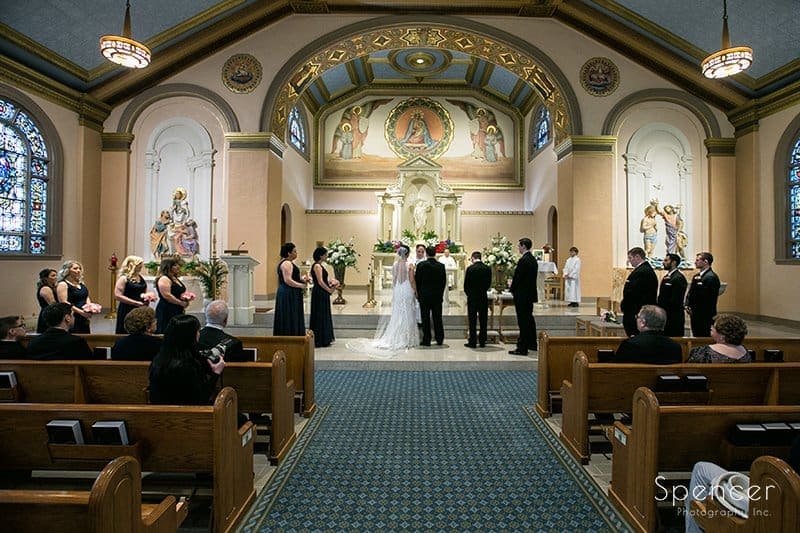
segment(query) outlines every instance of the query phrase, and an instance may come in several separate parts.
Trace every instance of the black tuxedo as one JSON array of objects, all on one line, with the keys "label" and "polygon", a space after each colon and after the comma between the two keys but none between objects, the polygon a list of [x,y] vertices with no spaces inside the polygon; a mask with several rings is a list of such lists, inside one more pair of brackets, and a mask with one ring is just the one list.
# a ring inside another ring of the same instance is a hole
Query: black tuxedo
[{"label": "black tuxedo", "polygon": [[[487,292],[491,285],[492,273],[490,267],[482,262],[477,261],[466,269],[464,280],[464,291],[467,296],[467,309],[469,329],[468,344],[475,346],[476,342],[484,347],[487,337],[488,307],[488,299]],[[480,333],[476,336],[477,322],[480,321]]]},{"label": "black tuxedo", "polygon": [[4,341],[0,341],[0,359],[27,359],[28,357],[26,349],[24,345],[17,341]]},{"label": "black tuxedo", "polygon": [[690,319],[692,335],[696,337],[709,337],[713,318],[717,313],[717,303],[720,286],[720,281],[717,275],[709,268],[702,275],[698,273],[692,279],[686,299],[686,305],[690,311]]},{"label": "black tuxedo", "polygon": [[212,348],[223,341],[229,341],[224,357],[226,362],[252,362],[252,357],[248,358],[243,351],[243,346],[241,341],[217,328],[205,326],[200,331],[199,346],[204,349]]},{"label": "black tuxedo", "polygon": [[447,284],[447,279],[445,266],[434,258],[428,257],[426,261],[421,261],[416,265],[415,274],[415,280],[420,309],[423,334],[422,345],[430,345],[431,339],[431,315],[433,320],[434,336],[437,344],[441,345],[444,338],[444,331],[442,317],[442,305],[443,297]]},{"label": "black tuxedo", "polygon": [[633,269],[626,280],[623,290],[623,297],[620,305],[623,316],[623,325],[627,335],[632,336],[638,333],[636,325],[636,316],[643,305],[655,305],[657,300],[658,279],[651,265],[645,260],[640,265]]},{"label": "black tuxedo", "polygon": [[538,269],[538,261],[528,250],[518,261],[513,275],[510,290],[513,295],[515,309],[519,330],[519,335],[517,343],[517,351],[526,353],[529,349],[537,351],[537,332],[535,319],[533,315],[533,304],[538,301],[537,283]]},{"label": "black tuxedo", "polygon": [[685,318],[684,301],[687,285],[687,281],[685,277],[679,270],[676,269],[670,273],[667,273],[661,280],[659,292],[657,300],[657,305],[664,309],[667,315],[667,320],[664,329],[664,334],[671,337],[684,337],[684,332]]},{"label": "black tuxedo", "polygon": [[160,350],[162,342],[161,337],[145,334],[130,334],[117,340],[111,348],[111,359],[116,360],[139,361],[152,361]]},{"label": "black tuxedo", "polygon": [[619,363],[664,364],[676,364],[682,362],[682,350],[680,345],[659,331],[644,331],[635,336],[623,340],[616,351],[612,362]]},{"label": "black tuxedo", "polygon": [[43,333],[31,339],[28,348],[28,355],[30,359],[45,360],[62,360],[85,359],[93,359],[93,354],[84,338],[72,334],[60,328],[50,327]]}]

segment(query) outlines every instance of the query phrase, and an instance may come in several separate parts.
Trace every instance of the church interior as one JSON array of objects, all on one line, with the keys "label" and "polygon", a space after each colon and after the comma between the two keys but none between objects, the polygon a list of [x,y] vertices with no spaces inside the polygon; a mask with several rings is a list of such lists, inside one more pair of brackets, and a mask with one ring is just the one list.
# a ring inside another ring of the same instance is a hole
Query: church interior
[{"label": "church interior", "polygon": [[[754,321],[756,335],[796,336],[800,319],[800,79],[800,3],[794,0],[661,2],[654,0],[363,1],[359,0],[134,0],[102,0],[29,0],[0,6],[0,261],[4,274],[0,314],[35,318],[40,310],[34,295],[37,271],[80,260],[91,299],[107,309],[112,305],[117,261],[132,254],[154,263],[170,253],[201,261],[245,253],[247,303],[231,304],[247,316],[269,314],[278,286],[277,268],[281,243],[295,243],[298,265],[309,267],[314,249],[337,240],[353,245],[359,260],[342,275],[351,314],[375,291],[387,308],[386,276],[394,258],[394,243],[445,242],[462,272],[471,251],[492,249],[493,239],[526,237],[561,270],[572,246],[580,249],[582,301],[574,313],[562,306],[539,311],[570,332],[577,314],[595,314],[596,301],[619,301],[630,248],[643,247],[655,266],[669,253],[678,253],[688,278],[698,252],[712,252],[713,268],[725,285],[718,309]],[[373,388],[403,386],[390,379],[349,391],[338,374],[320,378],[329,388],[329,403],[353,401]],[[738,63],[747,69],[729,76],[708,60],[721,46],[739,48]],[[519,386],[528,387],[532,366],[504,356],[477,360],[507,366]],[[131,54],[127,65],[108,60],[121,49],[101,51],[97,44],[121,32],[125,17],[125,51]],[[604,510],[600,522],[581,522],[590,529],[628,528],[616,511]],[[522,517],[497,529],[567,530],[566,521],[526,525]],[[259,522],[250,514],[245,530],[303,528],[302,522]],[[539,420],[541,447],[559,448],[558,434]],[[450,316],[465,312],[457,274]],[[451,529],[473,529],[479,522],[453,520]],[[576,514],[609,505],[601,496]],[[326,435],[324,423],[312,417],[306,424]],[[318,351],[322,369],[335,358]],[[405,358],[412,366],[426,358],[418,354]],[[361,523],[361,529],[373,529],[376,518]],[[278,503],[255,504],[264,513]],[[235,299],[231,285],[220,296]],[[263,334],[242,326],[241,335]],[[199,299],[191,310],[203,313]]]}]

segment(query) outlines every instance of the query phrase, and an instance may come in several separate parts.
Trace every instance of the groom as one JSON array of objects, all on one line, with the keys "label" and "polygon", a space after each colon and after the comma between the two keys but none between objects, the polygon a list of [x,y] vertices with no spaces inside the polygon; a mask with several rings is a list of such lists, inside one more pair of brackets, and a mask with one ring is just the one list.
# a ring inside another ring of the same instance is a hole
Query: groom
[{"label": "groom", "polygon": [[420,306],[423,336],[421,346],[431,346],[431,314],[433,319],[434,334],[437,345],[442,345],[444,338],[444,332],[442,318],[442,308],[443,296],[446,286],[446,270],[443,264],[438,262],[435,258],[435,248],[430,246],[426,248],[427,259],[418,263],[415,272],[416,289]]}]

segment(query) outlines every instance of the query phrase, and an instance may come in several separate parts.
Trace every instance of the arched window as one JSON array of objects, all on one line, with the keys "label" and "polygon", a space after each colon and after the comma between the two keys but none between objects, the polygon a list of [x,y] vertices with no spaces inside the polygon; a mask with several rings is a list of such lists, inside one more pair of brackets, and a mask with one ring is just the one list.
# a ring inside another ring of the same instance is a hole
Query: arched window
[{"label": "arched window", "polygon": [[307,139],[306,115],[296,106],[291,109],[288,119],[289,142],[304,158],[309,159],[309,155]]},{"label": "arched window", "polygon": [[51,255],[59,252],[51,241],[52,207],[55,196],[52,189],[53,168],[50,153],[39,123],[18,103],[0,93],[0,255]]},{"label": "arched window", "polygon": [[531,126],[529,134],[529,159],[531,159],[549,143],[552,139],[552,129],[551,125],[550,114],[546,106],[540,105],[537,109],[531,122]]},{"label": "arched window", "polygon": [[786,184],[785,197],[788,198],[788,232],[789,254],[789,259],[800,259],[800,134],[795,138],[789,161],[788,171],[785,183]]}]

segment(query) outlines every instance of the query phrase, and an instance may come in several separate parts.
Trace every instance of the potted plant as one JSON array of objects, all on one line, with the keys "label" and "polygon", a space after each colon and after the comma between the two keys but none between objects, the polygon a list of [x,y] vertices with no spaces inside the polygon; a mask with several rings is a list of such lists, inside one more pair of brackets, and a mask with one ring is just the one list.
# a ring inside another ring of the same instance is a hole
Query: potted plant
[{"label": "potted plant", "polygon": [[491,267],[493,272],[494,286],[496,292],[503,292],[507,287],[507,279],[516,265],[516,259],[513,254],[513,245],[505,236],[501,236],[498,232],[498,235],[491,238],[491,245],[483,250],[483,259],[484,263]]},{"label": "potted plant", "polygon": [[342,289],[344,286],[344,278],[347,267],[352,267],[358,270],[356,263],[359,255],[354,246],[352,237],[347,243],[338,238],[333,239],[327,244],[328,256],[327,262],[333,267],[335,279],[340,283],[337,287],[338,297],[334,300],[333,304],[342,304],[347,302],[341,296]]},{"label": "potted plant", "polygon": [[227,276],[229,272],[225,263],[218,258],[214,257],[209,260],[200,260],[192,262],[192,273],[198,278],[200,283],[203,288],[204,295],[210,300],[214,300],[218,299],[225,284]]}]

